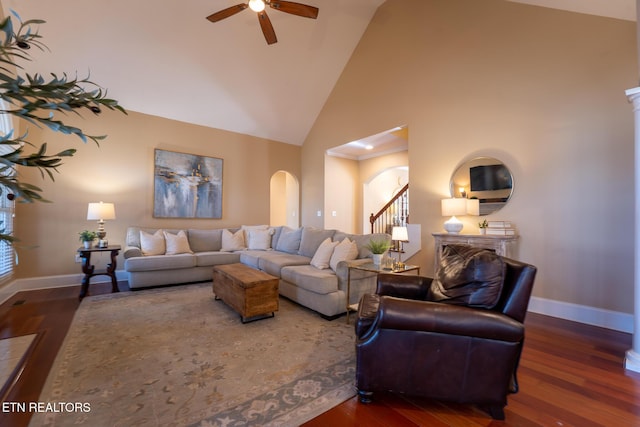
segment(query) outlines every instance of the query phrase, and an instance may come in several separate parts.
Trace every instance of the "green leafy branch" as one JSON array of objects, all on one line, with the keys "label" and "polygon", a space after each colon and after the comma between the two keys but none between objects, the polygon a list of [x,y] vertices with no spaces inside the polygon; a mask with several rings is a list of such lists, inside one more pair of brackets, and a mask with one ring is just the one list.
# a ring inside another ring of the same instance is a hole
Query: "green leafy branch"
[{"label": "green leafy branch", "polygon": [[[0,109],[0,114],[7,114],[37,126],[47,128],[55,132],[79,137],[85,144],[89,139],[97,144],[107,136],[101,135],[87,135],[80,128],[66,124],[56,116],[56,112],[64,115],[71,113],[79,115],[83,108],[100,115],[102,108],[127,113],[115,100],[108,98],[105,90],[88,78],[69,78],[66,74],[58,75],[51,73],[51,77],[46,79],[40,74],[26,74],[22,76],[17,73],[24,69],[20,62],[33,60],[28,52],[33,46],[42,51],[48,50],[36,28],[46,21],[35,19],[24,21],[13,10],[11,15],[0,22],[0,97],[8,108]],[[66,149],[54,154],[47,154],[47,144],[43,143],[38,146],[26,140],[27,134],[16,136],[12,132],[0,137],[0,146],[10,146],[10,152],[0,156],[0,196],[25,202],[46,201],[42,195],[42,189],[32,184],[21,182],[17,166],[36,168],[40,171],[42,177],[47,177],[54,182],[54,174],[62,164],[63,158],[74,156],[76,149]],[[12,241],[15,239],[0,229],[0,240]],[[36,151],[26,152],[25,147],[33,147]],[[16,30],[13,19],[19,23]]]}]

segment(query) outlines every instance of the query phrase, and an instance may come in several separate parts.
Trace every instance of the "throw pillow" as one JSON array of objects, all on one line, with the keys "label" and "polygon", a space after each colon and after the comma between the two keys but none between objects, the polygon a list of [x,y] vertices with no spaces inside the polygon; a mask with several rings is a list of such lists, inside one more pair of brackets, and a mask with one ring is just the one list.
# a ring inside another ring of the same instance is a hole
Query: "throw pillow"
[{"label": "throw pillow", "polygon": [[330,260],[335,248],[338,244],[338,242],[332,242],[330,238],[326,238],[320,245],[313,256],[310,264],[315,267],[319,269],[325,269],[329,268],[329,264]]},{"label": "throw pillow", "polygon": [[171,255],[187,253],[193,253],[189,245],[188,239],[185,230],[181,230],[176,234],[174,234],[163,231],[166,247],[166,254]]},{"label": "throw pillow", "polygon": [[293,229],[287,227],[282,229],[280,236],[276,244],[275,250],[291,254],[297,254],[300,246],[301,237],[302,233],[302,228]]},{"label": "throw pillow", "polygon": [[440,263],[431,286],[431,296],[429,300],[481,308],[492,309],[497,305],[501,296],[506,270],[506,265],[501,257],[494,252],[490,250],[463,245],[448,245],[443,248]]},{"label": "throw pillow", "polygon": [[355,260],[358,255],[358,248],[356,243],[345,237],[335,248],[332,255],[329,263],[332,270],[337,271],[337,266],[340,261],[348,261]]},{"label": "throw pillow", "polygon": [[225,228],[222,233],[222,246],[221,251],[226,251],[228,252],[241,250],[245,250],[246,248],[244,236],[244,230],[241,229],[233,233]]},{"label": "throw pillow", "polygon": [[267,250],[271,249],[271,238],[275,230],[268,228],[266,229],[250,228],[245,230],[246,234],[246,244],[249,250]]},{"label": "throw pillow", "polygon": [[161,255],[165,254],[165,241],[164,236],[162,230],[158,230],[153,234],[151,234],[141,230],[140,233],[140,241],[142,254],[146,256],[157,255]]}]

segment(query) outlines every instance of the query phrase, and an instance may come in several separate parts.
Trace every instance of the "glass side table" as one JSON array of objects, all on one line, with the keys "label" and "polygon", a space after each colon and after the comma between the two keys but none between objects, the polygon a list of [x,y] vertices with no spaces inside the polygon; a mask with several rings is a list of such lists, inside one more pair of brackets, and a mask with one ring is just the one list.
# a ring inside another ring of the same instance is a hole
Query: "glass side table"
[{"label": "glass side table", "polygon": [[371,263],[359,264],[353,264],[348,266],[347,275],[346,311],[346,322],[349,324],[350,311],[357,311],[358,303],[350,304],[351,280],[351,270],[357,270],[377,273],[384,273],[401,274],[412,271],[416,271],[416,275],[420,275],[420,267],[416,265],[403,264],[402,267],[384,268],[382,264],[379,265]]}]

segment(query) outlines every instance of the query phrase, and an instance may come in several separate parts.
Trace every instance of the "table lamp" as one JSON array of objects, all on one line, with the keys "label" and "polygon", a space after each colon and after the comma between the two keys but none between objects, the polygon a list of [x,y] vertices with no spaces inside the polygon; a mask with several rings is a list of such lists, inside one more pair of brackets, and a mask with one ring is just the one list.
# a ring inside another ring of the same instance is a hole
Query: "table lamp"
[{"label": "table lamp", "polygon": [[116,218],[115,213],[115,208],[113,203],[107,203],[100,202],[96,203],[88,203],[87,220],[98,220],[98,229],[97,233],[99,238],[98,247],[104,248],[108,246],[108,242],[105,238],[106,236],[106,232],[104,228],[104,220],[112,220]]},{"label": "table lamp", "polygon": [[403,268],[404,266],[401,260],[401,254],[403,250],[402,243],[404,242],[408,242],[408,234],[407,227],[403,226],[394,226],[392,229],[392,241],[396,241],[400,242],[399,252],[398,253],[398,261],[395,268]]},{"label": "table lamp", "polygon": [[441,200],[441,210],[442,216],[450,216],[451,218],[444,223],[443,227],[448,233],[457,234],[462,230],[463,226],[462,222],[456,218],[456,215],[465,215],[467,212],[467,198],[450,198]]}]

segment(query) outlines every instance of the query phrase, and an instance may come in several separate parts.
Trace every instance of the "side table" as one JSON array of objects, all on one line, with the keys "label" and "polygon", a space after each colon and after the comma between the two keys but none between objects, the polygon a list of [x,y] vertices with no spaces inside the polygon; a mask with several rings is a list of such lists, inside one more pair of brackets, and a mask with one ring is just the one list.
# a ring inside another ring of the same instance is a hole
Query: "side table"
[{"label": "side table", "polygon": [[[121,249],[121,245],[111,245],[102,248],[96,247],[86,248],[82,247],[77,250],[82,261],[82,270],[85,275],[83,276],[79,299],[81,300],[88,294],[88,290],[91,277],[101,275],[106,275],[111,278],[112,288],[112,293],[119,292],[115,272],[117,264],[117,260],[116,259]],[[91,264],[90,258],[93,252],[110,252],[110,257],[111,263],[107,265],[107,269],[103,271],[104,270],[95,271],[95,266]]]},{"label": "side table", "polygon": [[398,268],[388,269],[382,268],[381,265],[370,263],[366,263],[364,264],[352,264],[348,266],[347,275],[346,309],[346,321],[349,325],[349,319],[350,311],[357,311],[357,304],[350,305],[351,279],[351,272],[353,269],[358,270],[377,273],[385,273],[400,274],[411,271],[415,271],[418,276],[420,273],[420,267],[416,265],[410,265],[406,264],[402,267]]}]

